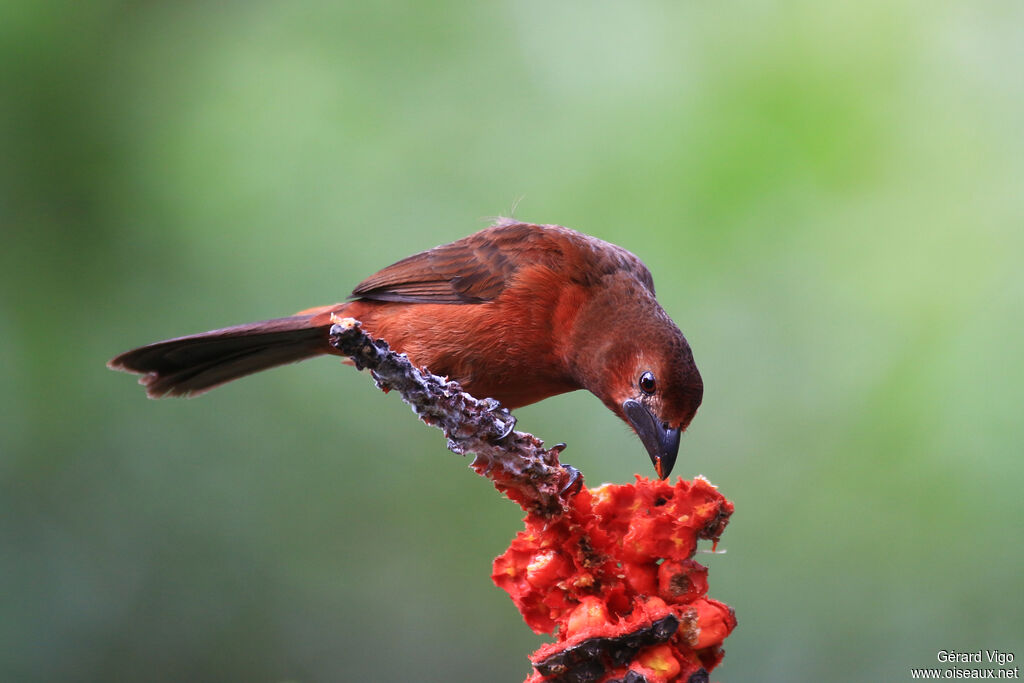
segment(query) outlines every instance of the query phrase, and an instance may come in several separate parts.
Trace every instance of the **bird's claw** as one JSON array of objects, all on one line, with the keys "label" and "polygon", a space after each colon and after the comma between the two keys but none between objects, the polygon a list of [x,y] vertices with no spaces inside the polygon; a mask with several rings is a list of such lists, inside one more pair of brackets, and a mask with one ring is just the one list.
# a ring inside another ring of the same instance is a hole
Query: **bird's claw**
[{"label": "bird's claw", "polygon": [[[576,468],[570,465],[562,463],[561,466],[568,474],[567,482],[561,486],[559,490],[559,495],[566,498],[578,494],[582,488],[583,484],[583,480],[581,472]],[[560,444],[564,449],[564,444]]]},{"label": "bird's claw", "polygon": [[494,442],[499,442],[509,436],[513,432],[517,422],[517,418],[510,414],[507,420],[504,424],[504,431],[494,439]]}]

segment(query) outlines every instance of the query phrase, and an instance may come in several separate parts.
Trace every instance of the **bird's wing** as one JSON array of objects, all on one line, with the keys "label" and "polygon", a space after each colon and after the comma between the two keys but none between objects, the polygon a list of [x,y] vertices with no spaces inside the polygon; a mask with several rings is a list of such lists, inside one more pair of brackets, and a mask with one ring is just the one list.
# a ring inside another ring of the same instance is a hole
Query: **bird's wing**
[{"label": "bird's wing", "polygon": [[491,228],[451,243],[413,255],[387,267],[363,281],[351,292],[353,298],[401,302],[459,304],[480,303],[492,300],[500,294],[519,267],[536,259],[551,260],[560,256],[551,253],[552,247],[547,239],[538,239],[538,227],[520,224]]},{"label": "bird's wing", "polygon": [[613,272],[628,271],[653,293],[653,283],[650,273],[640,259],[622,248],[559,226],[542,226],[508,221],[453,242],[407,257],[369,277],[352,290],[351,298],[414,303],[470,304],[490,301],[498,297],[521,267],[546,266],[563,274],[567,280],[587,285]]}]

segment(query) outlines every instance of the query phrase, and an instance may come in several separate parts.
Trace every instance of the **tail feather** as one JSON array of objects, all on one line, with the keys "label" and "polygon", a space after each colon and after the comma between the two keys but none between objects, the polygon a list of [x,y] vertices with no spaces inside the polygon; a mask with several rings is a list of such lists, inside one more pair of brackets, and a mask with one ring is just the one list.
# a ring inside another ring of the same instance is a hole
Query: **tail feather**
[{"label": "tail feather", "polygon": [[107,363],[110,368],[144,375],[140,379],[150,397],[197,395],[230,381],[263,370],[330,352],[327,340],[329,327],[313,323],[313,315],[297,315],[289,317],[241,325],[159,342],[138,348],[119,355]]}]

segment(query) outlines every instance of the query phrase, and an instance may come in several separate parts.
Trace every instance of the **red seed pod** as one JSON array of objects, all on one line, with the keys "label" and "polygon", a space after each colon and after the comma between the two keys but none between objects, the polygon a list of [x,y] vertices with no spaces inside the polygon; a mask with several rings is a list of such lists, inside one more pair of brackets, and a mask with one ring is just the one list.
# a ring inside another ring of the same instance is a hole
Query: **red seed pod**
[{"label": "red seed pod", "polygon": [[556,633],[557,641],[542,647],[530,657],[537,671],[527,681],[557,683],[578,681],[666,683],[670,681],[707,682],[707,674],[722,660],[721,644],[737,624],[731,608],[707,597],[707,569],[691,559],[700,538],[718,541],[734,508],[707,480],[667,482],[638,477],[635,484],[584,488],[571,499],[567,510],[555,518],[530,515],[507,551],[494,562],[493,580],[507,591],[533,631]]},{"label": "red seed pod", "polygon": [[658,595],[669,602],[678,603],[689,603],[705,594],[708,590],[707,577],[708,569],[690,559],[681,561],[675,560],[666,560],[658,567]]}]

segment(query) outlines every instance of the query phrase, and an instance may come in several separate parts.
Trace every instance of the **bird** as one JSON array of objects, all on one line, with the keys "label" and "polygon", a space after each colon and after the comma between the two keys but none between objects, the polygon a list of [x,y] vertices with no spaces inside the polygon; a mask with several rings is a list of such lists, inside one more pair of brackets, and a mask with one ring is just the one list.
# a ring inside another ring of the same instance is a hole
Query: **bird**
[{"label": "bird", "polygon": [[500,219],[487,228],[463,238],[404,258],[361,281],[344,302],[303,310],[291,316],[238,325],[149,344],[117,355],[107,367],[138,374],[150,397],[195,396],[230,381],[280,365],[340,352],[328,343],[332,323],[341,317],[358,319],[367,333],[382,339],[416,365],[458,382],[471,396],[494,398],[510,410],[580,388],[591,392],[634,431],[645,448],[660,479],[667,479],[676,462],[680,441],[703,399],[703,383],[687,339],[656,299],[652,275],[642,260],[626,249],[565,227]]}]

